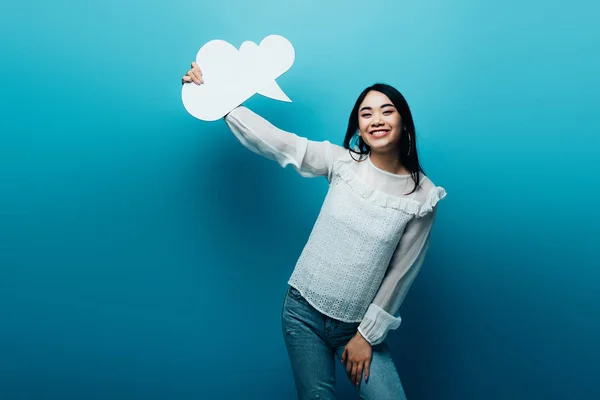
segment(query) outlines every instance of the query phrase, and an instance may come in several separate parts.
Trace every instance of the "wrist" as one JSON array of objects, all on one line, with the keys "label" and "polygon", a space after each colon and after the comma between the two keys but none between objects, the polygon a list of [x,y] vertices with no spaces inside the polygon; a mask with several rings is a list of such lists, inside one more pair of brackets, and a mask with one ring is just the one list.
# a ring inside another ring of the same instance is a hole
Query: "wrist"
[{"label": "wrist", "polygon": [[358,338],[359,338],[369,344],[370,344],[368,340],[364,337],[360,331],[357,331],[356,335],[354,336]]}]

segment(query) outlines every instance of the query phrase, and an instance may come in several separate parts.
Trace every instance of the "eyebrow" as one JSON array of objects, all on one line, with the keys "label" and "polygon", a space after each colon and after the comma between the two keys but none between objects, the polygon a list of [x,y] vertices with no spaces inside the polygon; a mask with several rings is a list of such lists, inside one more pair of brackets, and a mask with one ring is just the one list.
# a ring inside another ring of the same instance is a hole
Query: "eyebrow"
[{"label": "eyebrow", "polygon": [[[389,103],[387,103],[383,105],[379,108],[389,107],[388,106],[394,107],[394,105]],[[364,107],[360,109],[359,112],[362,112],[364,110],[372,110],[372,108],[370,107]]]}]

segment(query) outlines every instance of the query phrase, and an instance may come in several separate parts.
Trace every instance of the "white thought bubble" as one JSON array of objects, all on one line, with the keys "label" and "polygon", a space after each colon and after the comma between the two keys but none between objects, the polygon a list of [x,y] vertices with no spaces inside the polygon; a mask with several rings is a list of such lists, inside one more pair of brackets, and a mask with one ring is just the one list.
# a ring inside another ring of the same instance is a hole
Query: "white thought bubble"
[{"label": "white thought bubble", "polygon": [[257,93],[276,100],[292,102],[274,80],[290,69],[294,61],[295,53],[292,44],[284,37],[277,35],[270,35],[263,39],[259,45],[249,41],[243,43],[239,50],[229,43],[222,40],[212,40],[201,47],[196,56],[196,61],[202,72],[204,84],[200,85],[189,83],[182,85],[182,99],[185,109],[193,116],[204,121],[213,121],[221,118],[252,96]]}]

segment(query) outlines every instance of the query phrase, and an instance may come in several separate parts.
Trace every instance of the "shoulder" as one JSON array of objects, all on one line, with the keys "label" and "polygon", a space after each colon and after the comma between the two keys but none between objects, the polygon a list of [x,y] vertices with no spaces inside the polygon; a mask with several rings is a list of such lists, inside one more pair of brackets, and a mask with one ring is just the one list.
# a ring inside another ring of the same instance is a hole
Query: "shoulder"
[{"label": "shoulder", "polygon": [[340,166],[340,164],[346,165],[350,165],[355,162],[358,157],[357,155],[351,156],[350,151],[342,146],[332,143],[326,140],[321,143],[326,145],[330,164],[333,170],[337,170]]},{"label": "shoulder", "polygon": [[423,202],[431,190],[437,186],[434,183],[429,177],[422,173],[419,173],[419,183],[417,189],[413,192],[412,197],[415,200],[419,202]]},{"label": "shoulder", "polygon": [[419,185],[416,191],[413,193],[412,198],[419,203],[419,209],[416,216],[418,217],[422,217],[432,212],[437,205],[439,201],[445,198],[447,193],[443,187],[437,185],[428,177],[421,172]]},{"label": "shoulder", "polygon": [[346,161],[351,160],[351,158],[349,154],[349,150],[339,145],[330,143],[330,147],[333,160],[336,161]]},{"label": "shoulder", "polygon": [[357,163],[361,163],[366,160],[366,155],[353,152],[351,150],[339,145],[331,144],[331,152],[334,163],[346,165],[352,165]]}]

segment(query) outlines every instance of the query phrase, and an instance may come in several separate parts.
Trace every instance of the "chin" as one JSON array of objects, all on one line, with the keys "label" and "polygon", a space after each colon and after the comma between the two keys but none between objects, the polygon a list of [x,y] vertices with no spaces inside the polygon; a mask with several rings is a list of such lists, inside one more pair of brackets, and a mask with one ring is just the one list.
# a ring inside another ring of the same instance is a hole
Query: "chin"
[{"label": "chin", "polygon": [[399,149],[392,143],[385,145],[380,145],[370,146],[371,152],[376,153],[392,153],[399,154]]},{"label": "chin", "polygon": [[385,141],[377,142],[377,141],[374,143],[367,143],[373,152],[374,149],[376,152],[389,151],[394,148],[394,144],[393,142]]}]

